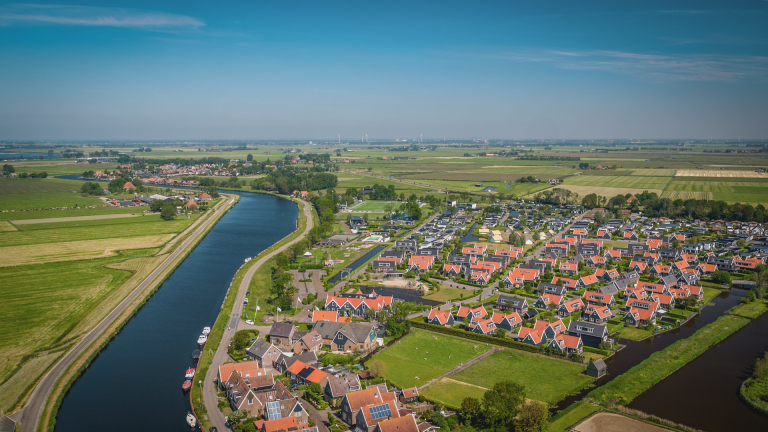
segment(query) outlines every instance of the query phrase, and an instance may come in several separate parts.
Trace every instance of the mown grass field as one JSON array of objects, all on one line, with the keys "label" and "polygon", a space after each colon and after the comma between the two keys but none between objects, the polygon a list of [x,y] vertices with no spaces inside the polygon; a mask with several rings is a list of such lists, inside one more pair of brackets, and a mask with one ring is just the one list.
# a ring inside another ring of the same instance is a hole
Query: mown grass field
[{"label": "mown grass field", "polygon": [[82,182],[65,180],[49,179],[0,179],[0,211],[8,210],[41,209],[55,207],[68,207],[102,205],[101,201],[96,196],[83,197],[79,192]]},{"label": "mown grass field", "polygon": [[729,312],[734,315],[752,319],[756,318],[761,315],[768,310],[768,301],[759,299],[749,303],[743,303],[732,308]]},{"label": "mown grass field", "polygon": [[71,217],[94,216],[102,215],[123,214],[140,213],[147,208],[125,207],[99,207],[91,209],[81,208],[72,208],[61,210],[16,211],[14,212],[0,212],[0,220],[6,220],[10,221],[42,219]]},{"label": "mown grass field", "polygon": [[426,299],[444,302],[454,299],[460,298],[462,294],[466,297],[472,297],[473,291],[450,287],[442,286],[438,292],[430,294],[424,297]]},{"label": "mown grass field", "polygon": [[654,353],[647,359],[606,384],[590,392],[587,397],[605,403],[628,404],[635,398],[666,377],[703,353],[711,346],[721,341],[749,323],[748,319],[730,315],[726,315],[700,329],[690,337],[676,342],[664,349]]},{"label": "mown grass field", "polygon": [[[663,194],[661,189],[644,188],[640,188],[597,186],[589,186],[566,184],[562,184],[554,187],[557,188],[566,189],[576,193],[582,198],[587,195],[593,193],[609,198],[619,195],[625,195],[628,193],[637,194],[645,191],[657,193],[659,195]],[[529,197],[533,195],[532,193]]]},{"label": "mown grass field", "polygon": [[[688,198],[696,198],[700,196],[704,199],[711,199],[732,202],[759,203],[768,203],[768,179],[764,180],[761,178],[716,178],[718,179],[706,178],[698,179],[689,177],[685,179],[675,179],[669,186],[667,191],[674,191],[678,193],[688,192],[694,194]],[[683,195],[678,197],[685,199]]]},{"label": "mown grass field", "polygon": [[587,175],[583,174],[584,175],[568,177],[563,183],[568,185],[606,187],[623,188],[646,189],[663,189],[671,179],[671,177],[632,176]]},{"label": "mown grass field", "polygon": [[356,212],[376,212],[383,213],[388,203],[390,203],[396,208],[400,206],[403,202],[395,201],[367,201],[357,206],[352,209]]},{"label": "mown grass field", "polygon": [[418,387],[442,375],[488,350],[488,346],[475,342],[417,330],[372,359],[368,363],[378,360],[384,362],[386,368],[384,375],[389,382],[401,388]]},{"label": "mown grass field", "polygon": [[438,402],[455,409],[459,409],[464,398],[470,397],[478,399],[482,399],[483,395],[488,389],[454,380],[449,378],[444,378],[422,390],[420,393],[430,400]]},{"label": "mown grass field", "polygon": [[516,350],[503,350],[495,353],[455,375],[451,377],[455,380],[491,389],[495,383],[504,380],[510,380],[520,383],[526,387],[528,398],[552,404],[581,389],[592,382],[592,378],[584,374],[585,367],[579,364]]},{"label": "mown grass field", "polygon": [[559,413],[551,419],[547,432],[566,432],[568,428],[591,414],[599,409],[599,407],[592,404],[581,401],[577,401]]},{"label": "mown grass field", "polygon": [[171,221],[165,221],[155,215],[130,218],[110,219],[86,221],[50,223],[23,225],[17,226],[18,231],[0,233],[0,244],[6,247],[39,244],[51,244],[55,243],[98,240],[102,239],[156,236],[181,232],[200,216],[196,214],[189,218],[181,217]]}]

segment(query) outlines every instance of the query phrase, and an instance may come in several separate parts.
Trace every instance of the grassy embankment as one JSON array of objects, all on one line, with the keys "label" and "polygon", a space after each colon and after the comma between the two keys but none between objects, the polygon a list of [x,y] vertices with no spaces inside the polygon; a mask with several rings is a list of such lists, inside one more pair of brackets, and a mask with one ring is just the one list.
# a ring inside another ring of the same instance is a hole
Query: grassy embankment
[{"label": "grassy embankment", "polygon": [[[294,200],[299,207],[299,218],[298,229],[270,247],[261,252],[250,261],[242,266],[236,273],[227,292],[219,314],[210,334],[204,350],[198,362],[196,376],[200,380],[206,381],[210,364],[221,341],[236,299],[238,289],[246,272],[264,256],[303,235],[307,222],[302,209],[303,205],[311,206],[311,204],[298,200]],[[211,424],[206,414],[208,409],[203,405],[202,386],[193,386],[190,396],[192,406],[206,431],[210,428]],[[254,291],[253,280],[251,286],[251,296],[258,292],[265,296],[261,298],[269,298],[269,288],[272,284],[263,284],[258,287],[258,291]],[[316,227],[318,219],[314,208],[312,208],[312,217]],[[254,281],[261,270],[269,267],[268,262],[254,274]],[[259,302],[267,307],[266,302]]]},{"label": "grassy embankment", "polygon": [[657,383],[686,364],[705,352],[708,348],[720,342],[747,324],[749,320],[739,317],[728,315],[719,318],[715,321],[700,329],[687,339],[678,341],[666,348],[653,354],[648,358],[625,373],[617,377],[608,383],[590,392],[587,397],[603,403],[613,403],[625,405]]},{"label": "grassy embankment", "polygon": [[[71,363],[55,383],[47,400],[40,419],[38,430],[44,432],[53,430],[55,423],[55,415],[68,389],[91,362],[108,344],[119,332],[132,316],[139,311],[150,297],[184,260],[199,242],[203,239],[216,223],[226,212],[222,211],[206,228],[204,232],[159,275],[123,312],[88,348]],[[213,217],[214,211],[212,209],[197,220],[184,232],[163,247],[160,254],[170,254],[176,249],[187,239],[206,221]],[[126,296],[168,256],[158,256],[158,262],[142,277],[135,280],[136,285],[126,292]],[[105,309],[105,314],[109,313],[125,296],[114,298],[114,305]],[[228,206],[223,198],[216,206]]]},{"label": "grassy embankment", "polygon": [[569,427],[592,414],[600,408],[595,405],[581,401],[577,401],[558,413],[558,414],[551,418],[547,432],[565,432],[569,430]]}]

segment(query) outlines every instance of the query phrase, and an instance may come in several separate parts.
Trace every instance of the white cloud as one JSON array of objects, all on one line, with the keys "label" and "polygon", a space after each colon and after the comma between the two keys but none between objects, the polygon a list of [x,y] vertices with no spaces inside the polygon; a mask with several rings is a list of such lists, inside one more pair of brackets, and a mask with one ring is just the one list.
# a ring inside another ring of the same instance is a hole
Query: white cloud
[{"label": "white cloud", "polygon": [[131,9],[104,7],[46,5],[31,4],[8,4],[0,7],[0,25],[8,26],[19,25],[56,25],[75,26],[141,28],[151,30],[184,29],[195,29],[203,27],[205,23],[196,18],[183,15]]},{"label": "white cloud", "polygon": [[467,56],[479,56],[503,60],[527,62],[550,63],[557,68],[573,70],[595,70],[667,81],[731,81],[743,79],[768,78],[768,57],[762,56],[707,54],[667,54],[641,53],[601,50],[556,50],[536,48],[518,48],[516,49],[458,53]]}]

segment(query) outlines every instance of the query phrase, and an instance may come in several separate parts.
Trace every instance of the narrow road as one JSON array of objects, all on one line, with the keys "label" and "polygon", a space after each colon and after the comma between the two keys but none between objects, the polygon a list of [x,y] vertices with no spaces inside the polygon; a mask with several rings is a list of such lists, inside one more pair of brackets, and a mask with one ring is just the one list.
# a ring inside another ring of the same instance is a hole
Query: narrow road
[{"label": "narrow road", "polygon": [[204,233],[207,227],[234,202],[234,197],[230,197],[229,201],[225,204],[220,206],[211,217],[207,220],[164,261],[106,317],[84,336],[80,340],[68,353],[63,356],[43,378],[36,387],[22,411],[20,425],[21,432],[36,432],[44,408],[54,385],[74,360],[78,358],[91,344],[101,336],[104,331],[112,325],[115,321],[165,270],[197,240],[200,235]]},{"label": "narrow road", "polygon": [[[311,207],[308,203],[303,203],[303,212],[307,220],[307,224],[303,233],[295,239],[263,256],[257,263],[249,268],[239,285],[233,309],[229,317],[220,316],[219,319],[227,319],[229,323],[209,367],[209,372],[203,384],[203,401],[207,409],[207,416],[212,425],[221,431],[227,430],[225,424],[227,420],[218,407],[218,400],[217,387],[215,380],[219,366],[225,363],[228,359],[227,348],[240,323],[244,300],[252,279],[259,267],[272,257],[304,238],[313,227]],[[266,250],[273,249],[273,246]],[[200,417],[202,413],[197,415]]]}]

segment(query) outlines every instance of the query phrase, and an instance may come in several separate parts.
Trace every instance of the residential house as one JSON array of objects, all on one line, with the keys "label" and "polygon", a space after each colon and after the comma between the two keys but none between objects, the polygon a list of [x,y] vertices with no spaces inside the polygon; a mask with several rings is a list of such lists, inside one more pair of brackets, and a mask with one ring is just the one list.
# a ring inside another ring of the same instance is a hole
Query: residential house
[{"label": "residential house", "polygon": [[581,299],[577,298],[572,300],[564,301],[560,306],[558,310],[558,315],[562,317],[569,316],[583,309],[584,305]]},{"label": "residential house", "polygon": [[443,326],[451,326],[455,324],[455,321],[452,314],[448,311],[441,311],[438,309],[431,309],[428,316],[427,321],[431,324]]},{"label": "residential house", "polygon": [[572,320],[569,324],[567,331],[569,335],[572,335],[581,337],[583,344],[590,347],[597,348],[603,343],[608,341],[609,337],[609,333],[606,326],[598,324]]},{"label": "residential house", "polygon": [[261,340],[256,340],[246,351],[249,360],[258,362],[258,365],[263,368],[270,366],[270,368],[282,353],[274,344]]},{"label": "residential house", "polygon": [[496,324],[496,328],[500,328],[504,330],[511,331],[515,330],[522,325],[522,320],[517,312],[514,312],[509,314],[505,314],[497,312],[494,312],[491,317],[491,321]]},{"label": "residential house", "polygon": [[385,384],[380,384],[361,390],[347,393],[342,399],[340,412],[342,421],[351,426],[356,426],[358,419],[358,414],[363,407],[367,407],[388,405],[389,402],[396,401],[397,397],[395,392],[388,392]]},{"label": "residential house", "polygon": [[498,296],[496,303],[496,309],[503,311],[510,310],[519,314],[523,314],[527,312],[529,307],[527,299],[519,297],[516,297],[502,294]]}]

